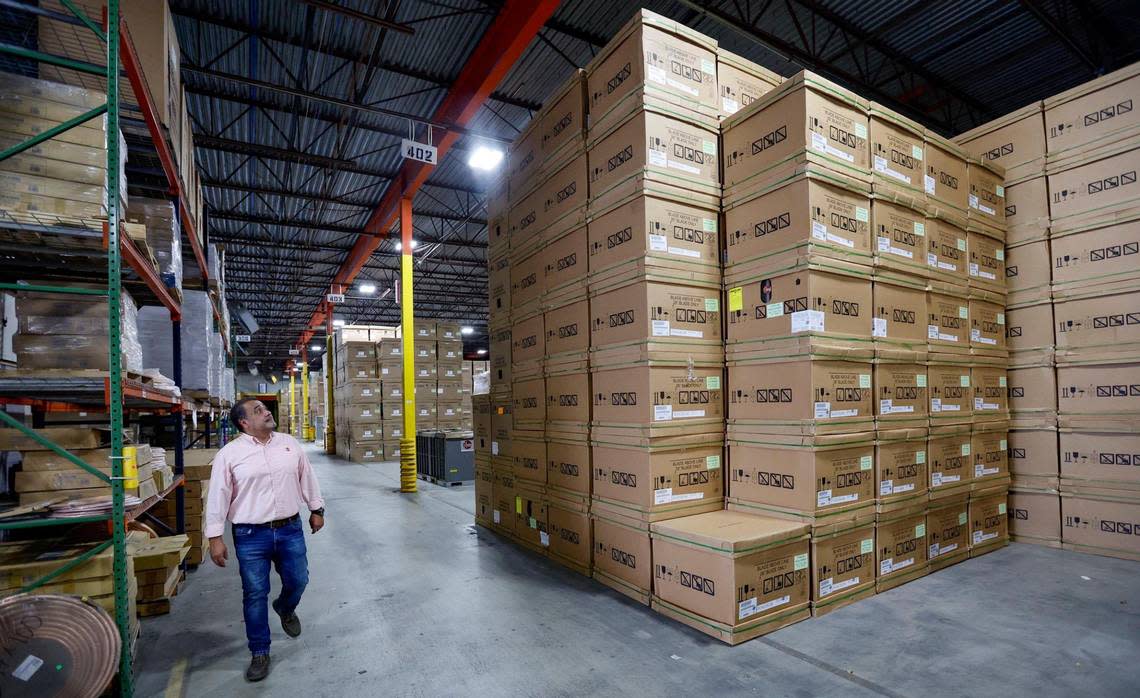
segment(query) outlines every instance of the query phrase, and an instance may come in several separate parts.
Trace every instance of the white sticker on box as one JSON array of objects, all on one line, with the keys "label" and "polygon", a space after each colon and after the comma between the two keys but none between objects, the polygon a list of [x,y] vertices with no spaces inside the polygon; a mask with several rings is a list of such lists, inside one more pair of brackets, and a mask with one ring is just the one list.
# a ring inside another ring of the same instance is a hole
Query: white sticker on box
[{"label": "white sticker on box", "polygon": [[995,192],[997,196],[1002,197],[1004,197],[1004,186],[998,184],[995,188]]},{"label": "white sticker on box", "polygon": [[858,409],[850,409],[846,410],[832,410],[830,416],[833,418],[838,418],[853,417],[858,416]]},{"label": "white sticker on box", "polygon": [[720,389],[721,385],[721,378],[718,374],[718,376],[706,376],[706,389],[712,390],[716,390]]},{"label": "white sticker on box", "polygon": [[941,412],[942,407],[940,398],[931,398],[930,412]]},{"label": "white sticker on box", "polygon": [[665,153],[654,150],[650,150],[649,155],[649,164],[652,166],[666,167],[668,164],[668,159]]},{"label": "white sticker on box", "polygon": [[811,133],[811,148],[817,150],[850,163],[854,163],[855,159],[853,155],[831,145],[826,137],[816,133]]},{"label": "white sticker on box", "polygon": [[667,504],[672,502],[672,488],[654,489],[654,504],[657,505]]},{"label": "white sticker on box", "polygon": [[704,298],[704,307],[706,312],[715,312],[719,311],[719,298]]},{"label": "white sticker on box", "polygon": [[981,342],[981,333],[980,329],[972,328],[971,331],[971,341],[977,342]]},{"label": "white sticker on box", "polygon": [[651,324],[652,326],[652,336],[670,336],[670,321],[653,320]]},{"label": "white sticker on box", "polygon": [[864,207],[856,206],[856,220],[862,222],[869,222],[869,209]]},{"label": "white sticker on box", "polygon": [[809,554],[805,553],[795,555],[793,561],[794,571],[807,569],[809,562]]},{"label": "white sticker on box", "polygon": [[939,553],[939,543],[934,543],[929,546],[928,551],[928,557],[931,558],[937,557]]},{"label": "white sticker on box", "polygon": [[830,402],[814,402],[814,413],[815,419],[822,419],[830,417]]},{"label": "white sticker on box", "polygon": [[673,328],[669,332],[669,336],[691,338],[703,338],[703,331],[697,330],[690,330]]},{"label": "white sticker on box", "polygon": [[663,235],[649,234],[649,245],[651,251],[666,251],[668,248],[667,238]]},{"label": "white sticker on box", "polygon": [[654,405],[654,421],[671,421],[673,418],[673,411],[671,405]]},{"label": "white sticker on box", "polygon": [[706,154],[715,155],[717,151],[716,146],[716,141],[704,140],[702,142],[702,151]]},{"label": "white sticker on box", "polygon": [[859,497],[858,492],[840,496],[833,496],[829,499],[831,504],[841,504],[858,501]]},{"label": "white sticker on box", "polygon": [[681,161],[669,159],[667,165],[669,167],[680,170],[689,174],[699,175],[701,170],[697,167]]},{"label": "white sticker on box", "polygon": [[969,276],[979,276],[979,265],[971,262],[969,265]]},{"label": "white sticker on box", "polygon": [[715,219],[711,219],[705,218],[702,222],[704,232],[710,232],[715,233],[717,229],[717,224]]},{"label": "white sticker on box", "polygon": [[692,250],[680,247],[668,246],[667,252],[674,255],[699,259],[701,256],[701,252],[697,250]]},{"label": "white sticker on box", "polygon": [[826,152],[827,148],[827,139],[822,135],[815,132],[811,133],[810,142],[812,148],[819,151]]},{"label": "white sticker on box", "polygon": [[37,656],[29,654],[16,668],[12,673],[12,677],[25,682],[29,681],[32,677],[43,665],[44,661]]},{"label": "white sticker on box", "polygon": [[893,480],[883,480],[880,484],[880,495],[889,495],[893,493]]},{"label": "white sticker on box", "polygon": [[539,531],[540,542],[543,547],[549,547],[550,543],[549,534],[543,531]]},{"label": "white sticker on box", "polygon": [[880,564],[880,568],[879,572],[880,576],[885,575],[890,573],[892,569],[892,558],[881,560]]},{"label": "white sticker on box", "polygon": [[858,378],[860,388],[871,388],[871,374],[859,374],[859,380]]},{"label": "white sticker on box", "polygon": [[877,237],[877,247],[878,251],[883,252],[887,252],[891,251],[891,246],[889,238],[881,237]]},{"label": "white sticker on box", "polygon": [[739,110],[739,104],[737,101],[727,97],[723,97],[722,100],[722,107],[725,112],[729,114],[732,114]]},{"label": "white sticker on box", "polygon": [[923,450],[916,452],[915,457],[915,464],[925,464],[926,460],[926,452]]},{"label": "white sticker on box", "polygon": [[925,236],[925,225],[923,222],[915,221],[913,225],[913,231],[915,235],[920,236]]},{"label": "white sticker on box", "polygon": [[832,500],[831,491],[832,490],[828,489],[817,492],[817,506],[821,507],[830,505]]},{"label": "white sticker on box", "polygon": [[970,387],[970,375],[960,375],[959,379],[960,383],[960,387]]},{"label": "white sticker on box", "polygon": [[893,409],[893,399],[880,399],[880,414],[891,414]]},{"label": "white sticker on box", "polygon": [[993,216],[997,214],[995,209],[984,204],[980,204],[978,207],[980,211],[988,215]]},{"label": "white sticker on box", "polygon": [[816,239],[826,241],[827,239],[827,226],[824,224],[813,220],[811,223],[811,236]]},{"label": "white sticker on box", "polygon": [[937,325],[928,325],[928,339],[939,339],[939,329]]},{"label": "white sticker on box", "polygon": [[896,170],[890,167],[887,160],[879,156],[875,156],[874,161],[874,168],[875,170],[895,179],[910,185],[912,181],[910,176]]},{"label": "white sticker on box", "polygon": [[782,302],[777,302],[775,303],[768,303],[766,306],[766,317],[770,319],[780,317],[784,315],[784,306]]},{"label": "white sticker on box", "polygon": [[941,485],[943,480],[942,473],[938,472],[931,473],[931,482],[932,486],[936,487]]},{"label": "white sticker on box", "polygon": [[672,414],[675,419],[697,418],[705,416],[706,412],[705,410],[687,410],[683,411],[673,411]]},{"label": "white sticker on box", "polygon": [[961,445],[961,456],[967,456],[971,454],[971,446],[968,442]]},{"label": "white sticker on box", "polygon": [[832,578],[826,578],[828,579],[821,580],[819,586],[819,593],[820,597],[829,595],[832,591]]},{"label": "white sticker on box", "polygon": [[860,456],[860,469],[864,471],[872,469],[873,465],[873,456]]},{"label": "white sticker on box", "polygon": [[825,315],[823,311],[809,310],[793,312],[791,318],[791,331],[795,333],[807,331],[824,331],[825,327]]},{"label": "white sticker on box", "polygon": [[979,201],[976,195],[971,194],[968,198],[968,203],[971,208],[977,209]]},{"label": "white sticker on box", "polygon": [[896,563],[892,561],[891,570],[889,571],[894,572],[906,568],[914,564],[914,557]]},{"label": "white sticker on box", "polygon": [[865,124],[859,123],[854,123],[854,132],[857,137],[862,138],[866,138],[868,134],[867,127]]},{"label": "white sticker on box", "polygon": [[714,470],[720,468],[720,455],[711,455],[706,457],[706,470]]},{"label": "white sticker on box", "polygon": [[927,262],[928,266],[937,267],[938,263],[937,255],[933,253],[927,253]]},{"label": "white sticker on box", "polygon": [[492,445],[492,455],[499,455],[499,444],[493,440]]},{"label": "white sticker on box", "polygon": [[927,387],[927,374],[916,374],[916,383],[917,387],[923,388]]},{"label": "white sticker on box", "polygon": [[1004,261],[1005,257],[1004,248],[998,248],[995,253],[996,259],[1000,261]]},{"label": "white sticker on box", "polygon": [[894,493],[903,493],[915,490],[915,486],[912,482],[911,484],[901,485],[895,487]]},{"label": "white sticker on box", "polygon": [[651,65],[647,65],[647,77],[652,81],[662,84],[666,84],[666,73],[664,69]]},{"label": "white sticker on box", "polygon": [[923,150],[922,146],[912,144],[912,158],[916,160],[923,160]]},{"label": "white sticker on box", "polygon": [[924,523],[916,525],[915,530],[915,537],[917,538],[922,537],[926,535],[926,527]]},{"label": "white sticker on box", "polygon": [[957,246],[959,251],[966,251],[966,239],[957,239]]},{"label": "white sticker on box", "polygon": [[741,602],[739,613],[741,619],[787,604],[790,600],[790,595],[786,595],[758,605],[755,597],[745,602]]},{"label": "white sticker on box", "polygon": [[924,175],[924,189],[927,194],[932,195],[936,193],[936,179],[928,175]]},{"label": "white sticker on box", "polygon": [[701,66],[702,72],[710,75],[716,71],[716,63],[707,59],[701,58]]},{"label": "white sticker on box", "polygon": [[756,609],[758,604],[756,596],[738,603],[738,619],[744,619],[758,612]]},{"label": "white sticker on box", "polygon": [[997,316],[997,322],[1000,326],[1005,324],[1005,314],[1003,313],[998,313]]},{"label": "white sticker on box", "polygon": [[852,249],[855,247],[854,241],[829,232],[826,239],[830,242]]},{"label": "white sticker on box", "polygon": [[499,510],[493,510],[493,521],[496,525],[501,523],[501,515]]}]

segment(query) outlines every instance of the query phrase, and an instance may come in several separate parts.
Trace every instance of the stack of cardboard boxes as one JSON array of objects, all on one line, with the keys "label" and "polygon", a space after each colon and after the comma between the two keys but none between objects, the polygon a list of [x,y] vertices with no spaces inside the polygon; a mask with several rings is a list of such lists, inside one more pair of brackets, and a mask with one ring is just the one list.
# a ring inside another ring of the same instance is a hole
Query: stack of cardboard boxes
[{"label": "stack of cardboard boxes", "polygon": [[380,364],[378,360],[378,350],[381,345],[373,341],[349,341],[340,342],[335,350],[334,372],[335,427],[337,438],[337,453],[347,459],[359,462],[379,462],[384,460],[383,440],[385,436],[382,407],[383,383],[380,378]]},{"label": "stack of cardboard boxes", "polygon": [[1140,117],[1135,117],[1130,105],[1140,94],[1140,70],[1133,65],[965,133],[957,139],[973,155],[1007,167],[1007,215],[1010,226],[1005,271],[1010,291],[1007,330],[1011,352],[1010,405],[1014,419],[1008,446],[1014,487],[1009,514],[1010,531],[1016,539],[1123,557],[1140,556],[1135,536],[1121,534],[1140,513],[1140,478],[1131,472],[1139,414],[1135,401],[1137,339],[1130,304],[1140,286],[1140,277],[1133,264],[1140,197],[1134,190]]},{"label": "stack of cardboard boxes", "polygon": [[[542,151],[551,135],[580,116],[555,114],[576,91],[575,77],[512,148],[507,189],[489,202],[490,395],[476,401],[477,521],[575,568],[669,616],[733,644],[844,605],[1006,543],[1007,435],[1003,172],[887,109],[806,71],[786,82],[718,48],[715,41],[642,10],[586,68],[586,218],[580,233],[576,150]],[[558,550],[562,541],[592,539],[592,558],[575,558]],[[586,494],[592,531],[572,519],[583,512]]]},{"label": "stack of cardboard boxes", "polygon": [[181,564],[191,549],[189,539],[187,535],[175,535],[160,538],[132,537],[128,546],[128,552],[133,562],[134,576],[137,586],[137,599],[138,615],[144,617],[170,613],[171,599],[177,592],[184,576]]},{"label": "stack of cardboard boxes", "polygon": [[[184,525],[189,547],[185,560],[189,565],[201,565],[208,555],[208,542],[204,535],[206,510],[213,459],[219,449],[188,449],[184,451],[183,458],[185,483],[183,487],[184,505]],[[172,530],[177,530],[176,507],[174,494],[159,502],[151,512]],[[174,455],[172,451],[167,451],[167,463],[173,465]]]}]

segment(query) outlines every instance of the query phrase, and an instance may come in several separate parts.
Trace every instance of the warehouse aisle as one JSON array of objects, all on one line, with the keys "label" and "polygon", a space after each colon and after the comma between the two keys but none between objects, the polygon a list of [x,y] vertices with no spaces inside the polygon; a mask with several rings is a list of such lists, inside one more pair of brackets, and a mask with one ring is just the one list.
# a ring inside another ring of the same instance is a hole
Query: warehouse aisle
[{"label": "warehouse aisle", "polygon": [[396,464],[357,465],[325,456],[309,448],[328,502],[327,528],[309,541],[311,583],[299,611],[305,633],[290,641],[273,621],[273,672],[263,684],[247,685],[242,676],[247,663],[236,561],[222,570],[208,563],[192,574],[171,615],[144,620],[136,672],[139,696],[274,696],[615,695],[741,694],[821,696],[1100,695],[1130,695],[1140,679],[1140,588],[1134,583],[1140,564],[1017,544],[852,606],[733,648],[659,616],[596,583],[533,556],[472,525],[473,491],[469,486],[445,490],[422,482],[419,495],[398,495]]}]

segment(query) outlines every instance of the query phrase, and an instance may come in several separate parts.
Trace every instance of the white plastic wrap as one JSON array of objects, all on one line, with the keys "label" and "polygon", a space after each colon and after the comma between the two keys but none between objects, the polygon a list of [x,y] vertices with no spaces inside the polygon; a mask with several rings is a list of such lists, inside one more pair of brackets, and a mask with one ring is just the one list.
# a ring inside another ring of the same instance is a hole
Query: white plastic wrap
[{"label": "white plastic wrap", "polygon": [[[207,344],[212,333],[212,309],[206,292],[187,290],[183,293],[181,334],[182,356],[182,390],[209,391],[209,353]],[[138,315],[139,338],[143,349],[142,361],[146,368],[156,368],[164,375],[174,378],[173,362],[172,331],[169,313],[164,308],[148,306],[140,309]]]},{"label": "white plastic wrap", "polygon": [[[13,341],[19,367],[33,369],[89,369],[104,370],[108,368],[109,327],[106,298],[20,291],[16,295],[16,312],[18,320],[18,332]],[[128,292],[123,290],[120,297],[120,349],[122,370],[138,373],[142,371],[142,352],[138,331],[138,308]],[[52,285],[71,285],[84,288],[97,288],[89,284],[60,284],[56,282],[45,282]]]},{"label": "white plastic wrap", "polygon": [[175,214],[175,207],[170,201],[137,197],[132,200],[127,213],[127,221],[135,223],[144,224],[146,231],[146,240],[158,264],[158,271],[166,286],[181,289],[183,278],[180,223]]},{"label": "white plastic wrap", "polygon": [[236,400],[235,385],[235,373],[233,367],[226,367],[223,371],[223,385],[222,398],[232,403]]}]

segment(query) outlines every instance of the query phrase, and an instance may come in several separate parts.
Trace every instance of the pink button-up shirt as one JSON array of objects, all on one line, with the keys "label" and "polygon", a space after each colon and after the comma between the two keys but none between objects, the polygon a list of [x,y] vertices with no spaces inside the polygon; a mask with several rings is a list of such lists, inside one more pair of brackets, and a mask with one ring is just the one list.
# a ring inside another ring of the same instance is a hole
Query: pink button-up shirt
[{"label": "pink button-up shirt", "polygon": [[322,508],[324,503],[314,471],[299,442],[290,434],[273,432],[267,443],[261,443],[248,434],[242,434],[218,451],[213,462],[206,508],[205,534],[207,538],[222,536],[227,520],[241,524],[259,524],[290,517],[299,513],[302,500],[310,510]]}]

